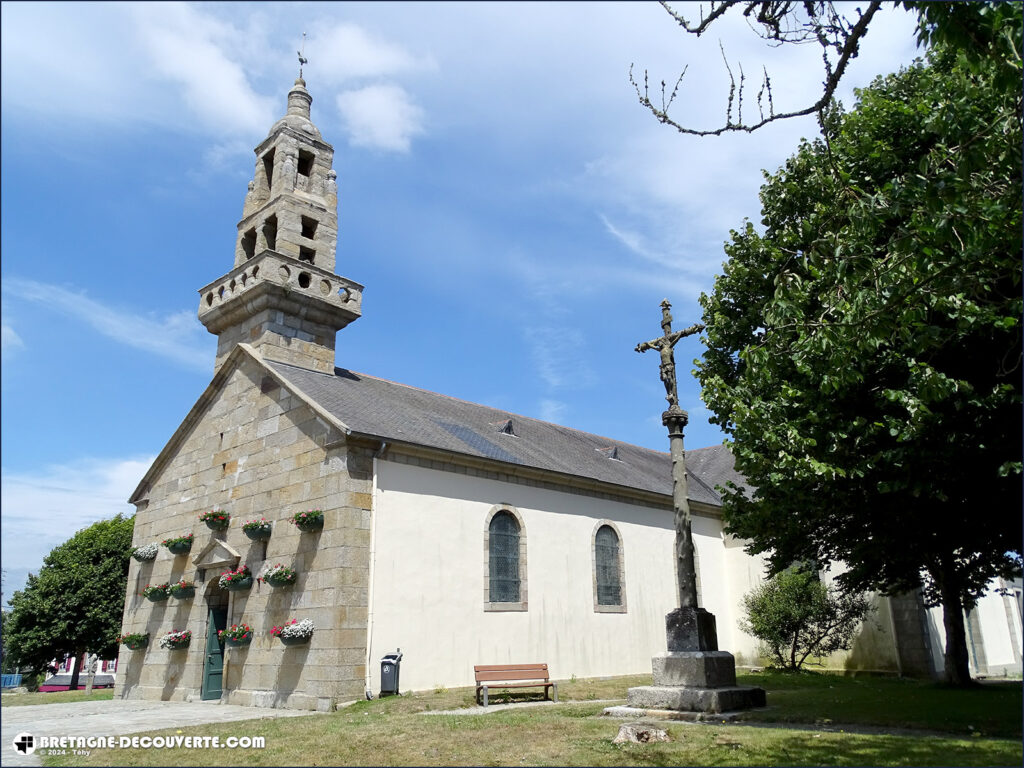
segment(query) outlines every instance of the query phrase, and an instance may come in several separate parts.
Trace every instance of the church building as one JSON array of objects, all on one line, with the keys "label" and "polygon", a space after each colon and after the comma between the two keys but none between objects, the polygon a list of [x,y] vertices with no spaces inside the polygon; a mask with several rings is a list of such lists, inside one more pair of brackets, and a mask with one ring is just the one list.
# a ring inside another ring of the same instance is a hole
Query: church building
[{"label": "church building", "polygon": [[[122,632],[149,636],[140,648],[121,646],[115,694],[124,698],[221,701],[236,704],[325,710],[380,690],[380,658],[401,648],[401,691],[472,685],[474,664],[548,663],[553,679],[649,673],[652,655],[665,650],[665,614],[677,606],[673,545],[672,476],[669,455],[336,367],[335,335],[361,316],[362,285],[335,273],[338,221],[333,149],[310,120],[311,97],[301,76],[287,95],[287,111],[258,147],[230,270],[200,290],[198,318],[218,339],[213,378],[130,496],[137,509],[133,546],[157,555],[131,561]],[[724,445],[686,452],[700,604],[716,615],[720,647],[734,653],[738,666],[759,664],[756,640],[739,630],[741,597],[764,578],[763,563],[723,532],[717,486],[742,482]],[[935,671],[935,623],[913,598],[885,601],[850,653],[835,661],[837,667],[928,673]],[[1019,602],[1015,635],[1006,641],[1008,664],[1020,667]],[[251,637],[225,643],[217,631],[247,624]],[[146,587],[180,584],[170,595]]]}]

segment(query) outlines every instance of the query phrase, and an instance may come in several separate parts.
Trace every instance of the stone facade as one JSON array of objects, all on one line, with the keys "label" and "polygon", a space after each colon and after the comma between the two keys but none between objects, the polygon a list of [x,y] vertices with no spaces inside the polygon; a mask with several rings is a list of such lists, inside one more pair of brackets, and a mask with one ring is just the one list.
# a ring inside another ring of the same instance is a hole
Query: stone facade
[{"label": "stone facade", "polygon": [[[361,697],[365,673],[371,470],[371,448],[350,445],[307,404],[271,378],[253,355],[238,349],[159,458],[132,501],[138,505],[133,545],[137,546],[193,532],[196,538],[190,554],[175,556],[162,546],[155,562],[131,564],[123,631],[150,633],[150,646],[141,652],[121,648],[116,696],[192,701],[201,698],[206,639],[211,607],[227,607],[227,624],[248,623],[256,632],[251,647],[226,649],[222,683],[227,703],[326,710],[336,701]],[[231,565],[203,569],[203,553],[213,541],[223,542],[220,552],[238,552],[238,565],[247,564],[255,576],[266,563],[284,563],[299,572],[294,586],[274,589],[257,581],[250,591],[226,592],[218,586],[219,575]],[[139,594],[146,585],[183,579],[196,582],[195,598],[151,603]],[[312,619],[317,628],[309,645],[286,648],[269,631],[290,619]],[[326,521],[322,532],[303,533],[286,521],[292,513],[311,508],[323,509]],[[191,629],[194,638],[187,651],[160,650],[157,639],[170,630]],[[267,543],[249,540],[240,528],[244,521],[262,516],[273,522],[273,532]],[[230,527],[224,532],[210,531],[197,517],[215,507],[232,514]]]}]

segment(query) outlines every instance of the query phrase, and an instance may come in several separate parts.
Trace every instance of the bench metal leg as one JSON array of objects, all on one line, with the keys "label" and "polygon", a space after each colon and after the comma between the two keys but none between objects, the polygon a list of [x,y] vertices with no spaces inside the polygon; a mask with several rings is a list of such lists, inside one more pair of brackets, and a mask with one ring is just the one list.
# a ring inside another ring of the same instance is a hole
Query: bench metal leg
[{"label": "bench metal leg", "polygon": [[484,707],[488,706],[488,690],[487,686],[482,686],[482,699]]}]

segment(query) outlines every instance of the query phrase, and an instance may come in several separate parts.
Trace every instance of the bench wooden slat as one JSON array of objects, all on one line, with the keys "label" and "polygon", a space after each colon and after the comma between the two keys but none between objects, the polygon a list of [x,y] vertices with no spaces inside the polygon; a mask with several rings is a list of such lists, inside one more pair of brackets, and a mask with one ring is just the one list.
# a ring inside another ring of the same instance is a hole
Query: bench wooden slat
[{"label": "bench wooden slat", "polygon": [[498,670],[521,669],[547,669],[547,664],[520,664],[498,665],[476,665],[474,668],[475,671],[489,671]]},{"label": "bench wooden slat", "polygon": [[515,671],[511,670],[506,672],[492,671],[494,672],[477,672],[476,677],[477,682],[484,681],[519,680],[529,679],[549,680],[547,672],[539,673],[536,671]]},{"label": "bench wooden slat", "polygon": [[[552,692],[554,701],[557,702],[557,683],[549,681],[548,668],[546,664],[508,664],[506,665],[478,665],[474,666],[476,681],[476,696],[478,703],[482,700],[484,706],[488,705],[488,689],[493,688],[510,688],[543,687],[545,699],[547,699],[549,690]],[[511,682],[511,681],[527,680],[532,682]]]}]

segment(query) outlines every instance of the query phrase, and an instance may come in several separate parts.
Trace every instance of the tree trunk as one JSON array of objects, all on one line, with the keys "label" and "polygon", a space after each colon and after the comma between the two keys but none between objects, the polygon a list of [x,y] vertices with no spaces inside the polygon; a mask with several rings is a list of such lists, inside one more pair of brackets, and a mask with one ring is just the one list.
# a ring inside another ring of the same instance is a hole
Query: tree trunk
[{"label": "tree trunk", "polygon": [[71,676],[71,680],[69,686],[69,691],[75,691],[78,687],[80,674],[83,658],[83,653],[78,653],[75,658]]},{"label": "tree trunk", "polygon": [[87,697],[92,693],[94,682],[97,664],[96,656],[93,654],[87,654],[87,676],[85,692]]},{"label": "tree trunk", "polygon": [[946,638],[944,661],[945,681],[952,685],[964,687],[972,685],[972,681],[970,673],[962,597],[956,585],[956,580],[948,563],[944,563],[940,588],[943,611],[943,620]]}]

